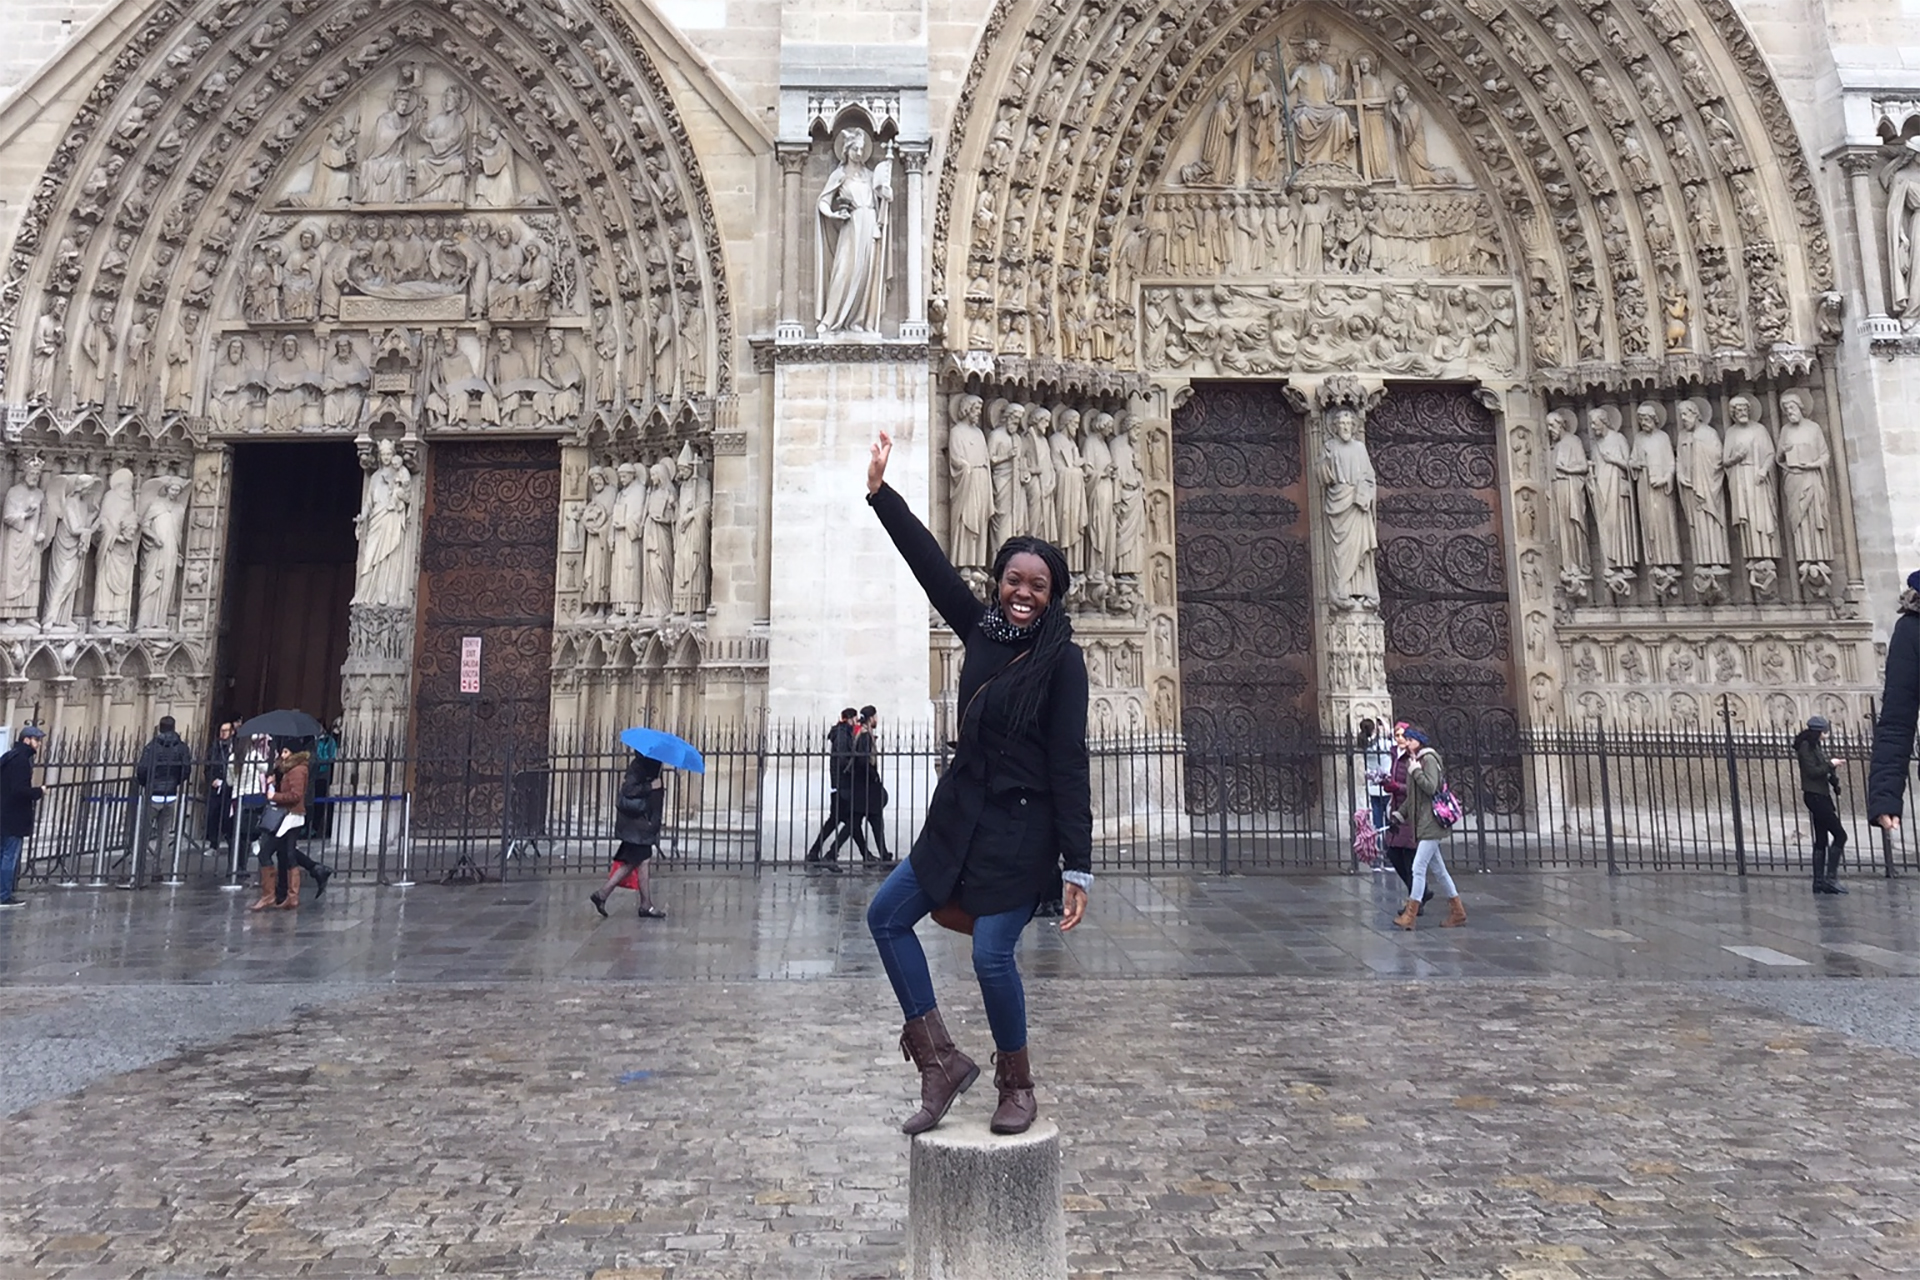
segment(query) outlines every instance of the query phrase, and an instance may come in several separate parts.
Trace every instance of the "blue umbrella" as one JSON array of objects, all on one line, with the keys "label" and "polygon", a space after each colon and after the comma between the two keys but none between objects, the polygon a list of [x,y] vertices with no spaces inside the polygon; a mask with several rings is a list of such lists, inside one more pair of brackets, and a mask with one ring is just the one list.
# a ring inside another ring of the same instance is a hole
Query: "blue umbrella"
[{"label": "blue umbrella", "polygon": [[688,742],[672,734],[644,727],[633,727],[622,731],[619,737],[621,743],[642,755],[668,766],[697,773],[706,772],[705,762],[700,752]]}]

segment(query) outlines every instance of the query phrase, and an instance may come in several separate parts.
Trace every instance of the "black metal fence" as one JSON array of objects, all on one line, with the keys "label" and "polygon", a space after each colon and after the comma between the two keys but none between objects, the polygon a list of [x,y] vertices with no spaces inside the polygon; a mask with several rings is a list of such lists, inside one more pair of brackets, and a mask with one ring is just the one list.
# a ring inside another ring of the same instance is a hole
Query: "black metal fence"
[{"label": "black metal fence", "polygon": [[[1798,873],[1809,866],[1811,832],[1787,735],[1772,732],[1633,733],[1540,730],[1497,745],[1440,744],[1466,813],[1450,839],[1449,862],[1462,869],[1584,868]],[[409,753],[396,747],[342,755],[316,787],[303,845],[351,879],[391,884],[602,871],[610,864],[616,788],[628,753],[596,742],[559,745],[542,758]],[[1101,739],[1091,743],[1096,871],[1351,871],[1353,815],[1369,806],[1364,761],[1355,742],[1313,738],[1201,749],[1172,734]],[[253,878],[251,803],[211,791],[200,779],[171,802],[140,795],[133,781],[139,743],[53,743],[36,765],[46,792],[23,857],[23,880],[88,885],[218,881],[236,887]],[[670,770],[661,858],[670,865],[729,868],[800,866],[819,835],[845,838],[832,810],[824,727],[713,728],[694,735],[708,763],[704,775]],[[882,727],[877,764],[889,798],[874,819],[895,854],[910,848],[949,749],[926,728]],[[1920,839],[1911,820],[1891,840],[1867,826],[1863,795],[1871,737],[1843,730],[1827,739],[1844,781],[1837,804],[1851,836],[1847,866],[1890,873],[1920,869]],[[847,838],[838,865],[860,862],[859,845]],[[869,825],[859,833],[878,857]]]}]

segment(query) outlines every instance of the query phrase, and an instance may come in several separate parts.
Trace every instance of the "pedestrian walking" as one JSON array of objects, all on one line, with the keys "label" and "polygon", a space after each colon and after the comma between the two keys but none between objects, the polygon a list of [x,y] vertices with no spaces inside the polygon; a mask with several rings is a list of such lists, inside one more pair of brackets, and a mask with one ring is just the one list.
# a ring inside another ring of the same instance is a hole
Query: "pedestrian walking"
[{"label": "pedestrian walking", "polygon": [[[837,871],[837,856],[824,853],[824,847],[828,838],[848,825],[850,818],[849,807],[854,728],[858,715],[857,708],[847,707],[841,711],[839,720],[828,730],[827,740],[829,749],[828,770],[830,790],[828,814],[804,856],[808,864],[820,864]],[[845,841],[842,837],[834,842],[835,851]],[[863,841],[860,846],[865,851]]]},{"label": "pedestrian walking", "polygon": [[262,898],[250,908],[254,910],[276,909],[293,910],[299,907],[302,869],[313,877],[315,899],[323,894],[333,869],[312,859],[299,845],[299,836],[306,826],[311,790],[311,753],[283,747],[271,775],[267,803],[261,810],[260,840],[262,871]]},{"label": "pedestrian walking", "polygon": [[1437,892],[1449,899],[1449,913],[1442,923],[1443,927],[1459,927],[1468,920],[1456,886],[1445,865],[1441,847],[1452,829],[1436,812],[1436,801],[1447,784],[1443,761],[1424,729],[1408,726],[1400,733],[1411,754],[1405,798],[1401,802],[1401,819],[1411,825],[1417,842],[1408,899],[1394,923],[1404,930],[1414,930],[1428,879],[1431,875]]},{"label": "pedestrian walking", "polygon": [[[1405,816],[1405,802],[1408,792],[1408,778],[1412,763],[1411,745],[1402,736],[1408,726],[1406,722],[1396,722],[1388,738],[1394,745],[1390,767],[1381,784],[1390,799],[1382,843],[1386,858],[1410,895],[1413,887],[1413,867],[1418,841],[1413,824]],[[1432,898],[1432,890],[1424,889],[1419,907]]]},{"label": "pedestrian walking", "polygon": [[1042,897],[1065,876],[1063,930],[1072,930],[1084,917],[1091,885],[1091,803],[1087,737],[1088,675],[1065,605],[1072,578],[1061,550],[1037,538],[1014,536],[1001,545],[991,569],[991,603],[982,605],[909,506],[883,479],[893,442],[884,432],[872,450],[867,480],[868,501],[935,608],[963,643],[955,750],[931,797],[920,837],[870,900],[866,921],[905,1019],[900,1046],[920,1072],[921,1107],[901,1128],[912,1135],[933,1127],[980,1073],[976,1063],[956,1047],[944,1024],[915,924],[936,910],[941,923],[971,928],[974,968],[993,1038],[997,1104],[989,1127],[996,1133],[1023,1133],[1036,1118],[1024,989],[1015,958],[1016,943]]},{"label": "pedestrian walking", "polygon": [[1377,832],[1385,831],[1390,797],[1385,784],[1392,771],[1396,748],[1390,728],[1386,723],[1364,718],[1359,725],[1358,744],[1361,752],[1373,829]]},{"label": "pedestrian walking", "polygon": [[194,761],[192,750],[179,736],[173,716],[162,716],[157,723],[155,734],[145,746],[136,764],[135,779],[145,807],[145,850],[151,855],[150,872],[157,875],[163,867],[169,867],[176,853],[185,819],[181,811],[180,798],[191,777]]},{"label": "pedestrian walking", "polygon": [[[851,836],[859,849],[863,862],[891,863],[894,859],[888,848],[884,827],[885,808],[890,798],[877,768],[877,709],[870,705],[861,708],[853,727],[850,762],[844,777],[843,795],[846,816],[826,855],[828,861],[834,860],[840,847]],[[870,831],[876,853],[870,850],[862,835],[862,826]]]},{"label": "pedestrian walking", "polygon": [[615,836],[618,842],[612,869],[605,885],[589,898],[601,917],[608,917],[606,902],[614,889],[622,885],[636,889],[640,897],[638,915],[642,918],[665,918],[667,913],[653,902],[650,891],[649,865],[661,834],[664,809],[664,783],[661,763],[636,751],[627,765],[616,799]]},{"label": "pedestrian walking", "polygon": [[1909,770],[1914,753],[1917,724],[1920,720],[1920,570],[1908,576],[1887,650],[1885,679],[1868,778],[1868,813],[1871,821],[1890,834],[1899,830]]},{"label": "pedestrian walking", "polygon": [[235,799],[231,782],[238,763],[235,722],[227,721],[220,724],[203,760],[207,799],[203,834],[208,854],[221,851],[232,843],[235,819]]},{"label": "pedestrian walking", "polygon": [[[241,842],[255,856],[262,855],[260,836],[261,817],[273,779],[274,759],[271,736],[257,733],[252,737],[240,759],[237,775],[231,782],[236,794],[236,816]],[[270,858],[271,850],[267,850],[261,866]]]},{"label": "pedestrian walking", "polygon": [[1848,836],[1838,816],[1834,798],[1840,790],[1839,767],[1842,760],[1828,755],[1822,741],[1831,726],[1825,717],[1813,716],[1794,740],[1793,747],[1800,775],[1804,803],[1813,823],[1813,893],[1831,895],[1848,893],[1837,881],[1838,869]]},{"label": "pedestrian walking", "polygon": [[33,833],[38,803],[45,791],[32,783],[33,762],[45,734],[38,726],[28,725],[22,729],[15,744],[0,758],[0,909],[25,906],[15,893],[24,843]]}]

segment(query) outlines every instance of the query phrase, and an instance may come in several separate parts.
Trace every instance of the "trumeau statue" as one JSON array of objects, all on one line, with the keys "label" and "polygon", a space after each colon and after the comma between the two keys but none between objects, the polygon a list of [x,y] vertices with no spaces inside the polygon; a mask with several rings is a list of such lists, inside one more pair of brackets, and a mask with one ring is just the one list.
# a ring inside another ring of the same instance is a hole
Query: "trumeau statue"
[{"label": "trumeau statue", "polygon": [[359,556],[352,604],[387,607],[412,607],[415,587],[410,548],[414,503],[413,476],[391,438],[383,437],[377,442],[374,462],[366,483],[363,509],[354,524],[359,540]]},{"label": "trumeau statue", "polygon": [[50,532],[46,493],[43,484],[44,461],[31,455],[23,461],[14,484],[8,490],[0,507],[0,575],[0,619],[12,621],[30,620],[36,617],[40,600],[44,553]]},{"label": "trumeau statue", "polygon": [[1806,416],[1806,397],[1798,391],[1789,391],[1780,397],[1782,420],[1778,449],[1783,480],[1785,515],[1798,577],[1803,586],[1816,593],[1825,593],[1831,581],[1834,547],[1830,481],[1831,450],[1823,427]]},{"label": "trumeau statue", "polygon": [[164,630],[171,622],[180,583],[187,507],[185,479],[167,474],[147,482],[142,488],[139,522],[141,550],[137,625],[140,630]]},{"label": "trumeau statue", "polygon": [[893,164],[890,152],[871,168],[867,164],[873,141],[864,129],[848,126],[835,135],[833,149],[837,163],[816,204],[819,224],[815,277],[819,294],[816,316],[819,337],[879,338],[887,291],[892,272],[889,235]]},{"label": "trumeau statue", "polygon": [[1360,434],[1361,422],[1358,410],[1342,405],[1328,411],[1328,432],[1317,471],[1325,492],[1324,513],[1328,535],[1330,596],[1337,609],[1377,609],[1380,596],[1375,561],[1378,545],[1376,514],[1378,494],[1376,472]]}]

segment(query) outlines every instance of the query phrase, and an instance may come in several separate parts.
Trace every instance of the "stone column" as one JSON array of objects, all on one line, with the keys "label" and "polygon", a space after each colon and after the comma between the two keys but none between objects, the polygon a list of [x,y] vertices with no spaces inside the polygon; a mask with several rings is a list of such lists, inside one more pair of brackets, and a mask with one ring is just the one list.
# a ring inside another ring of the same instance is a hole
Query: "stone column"
[{"label": "stone column", "polygon": [[1881,256],[1880,239],[1873,210],[1872,175],[1879,158],[1872,149],[1842,151],[1836,158],[1848,177],[1862,271],[1861,277],[1868,321],[1889,319],[1888,300]]},{"label": "stone column", "polygon": [[[349,606],[349,647],[342,669],[343,736],[361,749],[378,750],[385,742],[403,740],[409,723],[416,612],[410,598],[406,603],[364,601],[366,561],[364,548],[358,551],[354,601]],[[417,581],[423,520],[425,445],[412,438],[396,443],[395,454],[409,469],[410,503],[407,527],[397,555],[403,558],[396,572],[406,581]],[[361,520],[365,522],[381,462],[373,439],[364,435],[357,441],[365,472]],[[363,526],[358,532],[363,543],[367,533]]]},{"label": "stone column", "polygon": [[776,329],[776,341],[802,341],[806,336],[800,275],[800,254],[802,242],[811,229],[811,220],[805,216],[801,180],[811,146],[800,144],[780,144],[775,151],[781,171],[782,231],[779,319]]},{"label": "stone column", "polygon": [[907,288],[905,316],[900,331],[901,340],[924,341],[930,336],[925,307],[925,280],[924,175],[927,154],[924,146],[902,147],[899,156],[907,175],[907,215],[908,237],[905,266]]},{"label": "stone column", "polygon": [[[1358,602],[1350,595],[1334,596],[1335,555],[1328,506],[1328,483],[1323,474],[1332,421],[1348,410],[1358,416],[1355,438],[1364,444],[1365,415],[1382,396],[1383,388],[1348,375],[1332,375],[1316,385],[1289,384],[1288,395],[1308,418],[1305,464],[1309,475],[1308,502],[1314,533],[1315,598],[1323,732],[1350,737],[1362,718],[1391,718],[1391,702],[1385,670],[1386,634],[1377,603]],[[1377,518],[1367,517],[1377,532]],[[1375,579],[1379,574],[1375,552]]]},{"label": "stone column", "polygon": [[197,451],[192,462],[190,507],[183,556],[184,565],[180,609],[180,628],[183,635],[210,638],[218,631],[218,611],[227,539],[227,524],[231,506],[231,450],[222,444]]}]

